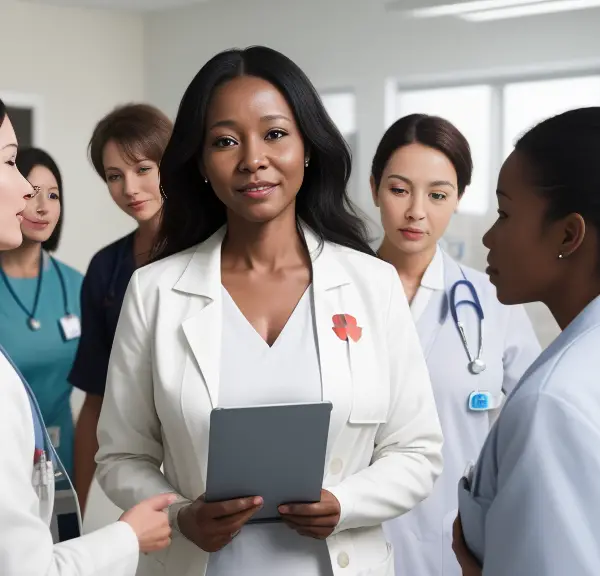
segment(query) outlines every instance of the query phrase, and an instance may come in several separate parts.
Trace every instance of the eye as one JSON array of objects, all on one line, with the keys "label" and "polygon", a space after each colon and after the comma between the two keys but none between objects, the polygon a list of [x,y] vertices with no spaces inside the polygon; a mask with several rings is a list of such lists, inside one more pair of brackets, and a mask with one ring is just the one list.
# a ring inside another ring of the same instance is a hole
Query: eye
[{"label": "eye", "polygon": [[438,192],[432,192],[430,195],[433,200],[439,201],[444,200],[447,198],[446,194]]},{"label": "eye", "polygon": [[118,180],[120,176],[121,175],[115,174],[108,175],[107,180],[107,181],[112,182],[114,182]]},{"label": "eye", "polygon": [[234,138],[228,137],[223,137],[219,138],[215,141],[214,146],[218,148],[224,148],[231,147],[236,144],[235,140],[232,139]]},{"label": "eye", "polygon": [[13,159],[6,161],[6,164],[12,167],[14,167],[16,165],[16,161]]},{"label": "eye", "polygon": [[268,132],[266,138],[268,140],[278,140],[282,138],[288,134],[284,131],[280,129],[273,129]]},{"label": "eye", "polygon": [[391,191],[394,195],[403,195],[409,192],[406,189],[398,187],[393,187],[392,186]]},{"label": "eye", "polygon": [[501,210],[499,210],[497,211],[498,215],[498,219],[501,220],[507,218],[507,214],[503,211]]},{"label": "eye", "polygon": [[145,174],[151,171],[152,169],[152,168],[147,166],[143,166],[139,168],[138,173],[143,174]]},{"label": "eye", "polygon": [[60,200],[59,194],[55,192],[50,192],[48,197],[52,200]]}]

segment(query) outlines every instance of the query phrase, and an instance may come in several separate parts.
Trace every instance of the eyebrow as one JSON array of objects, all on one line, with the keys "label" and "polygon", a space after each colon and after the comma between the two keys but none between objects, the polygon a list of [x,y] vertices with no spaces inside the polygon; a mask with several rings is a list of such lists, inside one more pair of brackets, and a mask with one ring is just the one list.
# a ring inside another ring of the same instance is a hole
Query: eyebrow
[{"label": "eyebrow", "polygon": [[8,148],[10,147],[14,147],[12,148],[18,149],[18,147],[16,143],[9,143],[2,148],[3,150]]},{"label": "eyebrow", "polygon": [[[261,116],[260,121],[263,122],[279,120],[284,120],[291,123],[291,119],[287,116],[282,114],[273,114],[269,115]],[[233,120],[221,120],[215,123],[209,128],[212,129],[219,127],[234,127],[238,124]]]},{"label": "eyebrow", "polygon": [[499,189],[496,190],[496,195],[498,196],[502,196],[509,200],[511,199],[509,195],[505,192]]},{"label": "eyebrow", "polygon": [[[456,188],[451,182],[443,180],[437,180],[429,183],[429,186],[435,187],[436,186],[448,186],[454,189]],[[403,181],[412,186],[413,182],[408,178],[404,176],[396,174],[392,174],[388,176],[388,179],[399,179]]]}]

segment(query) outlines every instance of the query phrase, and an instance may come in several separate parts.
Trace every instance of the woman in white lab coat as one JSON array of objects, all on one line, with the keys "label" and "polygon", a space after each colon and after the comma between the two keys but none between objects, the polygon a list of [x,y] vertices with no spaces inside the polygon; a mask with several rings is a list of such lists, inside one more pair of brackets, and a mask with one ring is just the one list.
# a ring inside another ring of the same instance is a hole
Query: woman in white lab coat
[{"label": "woman in white lab coat", "polygon": [[[144,560],[144,575],[193,576],[310,576],[353,575],[394,576],[393,554],[383,534],[382,523],[411,509],[429,494],[441,468],[441,434],[428,374],[406,300],[394,268],[376,258],[366,241],[365,226],[353,212],[345,190],[350,171],[350,152],[304,73],[281,53],[262,47],[221,52],[202,68],[185,93],[160,170],[165,196],[157,261],[134,273],[125,298],[114,342],[99,429],[98,475],[103,490],[121,508],[157,493],[176,490],[182,499],[170,509],[175,534],[169,551]],[[245,524],[260,506],[262,495],[217,503],[205,503],[210,415],[214,407],[323,401],[333,403],[320,503],[280,507],[284,524]]]},{"label": "woman in white lab coat", "polygon": [[[400,119],[387,130],[378,147],[372,165],[371,183],[373,198],[380,211],[385,235],[378,253],[381,258],[394,265],[402,281],[427,361],[444,436],[444,471],[431,496],[409,513],[386,524],[386,530],[396,550],[396,573],[400,575],[445,576],[461,574],[452,549],[452,528],[457,506],[456,484],[469,461],[475,459],[487,435],[494,415],[504,395],[510,393],[522,374],[538,355],[540,348],[523,307],[506,307],[498,302],[494,288],[485,275],[453,260],[437,245],[471,180],[472,164],[468,141],[450,122],[438,117],[416,114]],[[455,302],[466,300],[471,304],[457,306],[457,319],[463,323],[467,346],[463,342],[453,316],[453,292]],[[481,323],[468,285],[461,284],[453,291],[456,282],[471,282],[480,303],[484,318]],[[483,372],[473,362],[478,358],[486,364]],[[484,345],[479,356],[480,337]]]},{"label": "woman in white lab coat", "polygon": [[[170,531],[164,509],[172,499],[173,495],[162,495],[127,512],[119,522],[83,537],[54,544],[50,528],[54,504],[54,476],[64,475],[64,470],[53,448],[44,426],[39,408],[31,390],[4,351],[0,347],[0,437],[2,441],[2,463],[0,467],[0,574],[10,576],[133,576],[136,570],[139,550],[152,551],[168,545]],[[22,241],[20,213],[25,209],[24,196],[34,194],[32,187],[16,168],[17,142],[14,131],[4,105],[0,99],[0,251],[17,248]]]},{"label": "woman in white lab coat", "polygon": [[508,399],[474,467],[459,483],[460,521],[456,521],[454,546],[465,576],[515,576],[528,575],[561,576],[597,576],[600,564],[600,451],[600,394],[598,363],[600,334],[600,117],[600,107],[573,110],[540,123],[521,138],[503,166],[498,179],[498,219],[484,237],[484,245],[490,249],[487,271],[501,301],[509,305],[539,301],[546,304],[563,331],[530,367]]}]

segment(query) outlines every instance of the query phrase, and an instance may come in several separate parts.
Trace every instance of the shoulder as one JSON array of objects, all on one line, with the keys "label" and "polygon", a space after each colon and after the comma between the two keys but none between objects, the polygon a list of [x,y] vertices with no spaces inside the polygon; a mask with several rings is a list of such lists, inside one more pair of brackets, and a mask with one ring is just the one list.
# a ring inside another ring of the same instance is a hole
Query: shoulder
[{"label": "shoulder", "polygon": [[84,276],[79,271],[63,262],[53,257],[53,259],[56,265],[64,275],[68,282],[72,282],[79,286],[82,282]]},{"label": "shoulder", "polygon": [[93,273],[106,268],[111,268],[113,264],[127,244],[131,243],[133,232],[104,247],[94,254],[90,262],[87,273]]},{"label": "shoulder", "polygon": [[171,289],[190,264],[195,253],[202,249],[202,244],[200,244],[146,265],[136,270],[132,276],[142,292],[148,289],[165,286]]},{"label": "shoulder", "polygon": [[[2,436],[6,438],[14,437],[16,431],[15,426],[21,426],[23,422],[31,422],[31,412],[27,393],[19,376],[5,356],[0,351],[0,379],[1,391],[3,400],[0,403],[0,426],[6,423],[11,431]],[[33,426],[31,426],[31,431],[33,434]]]}]

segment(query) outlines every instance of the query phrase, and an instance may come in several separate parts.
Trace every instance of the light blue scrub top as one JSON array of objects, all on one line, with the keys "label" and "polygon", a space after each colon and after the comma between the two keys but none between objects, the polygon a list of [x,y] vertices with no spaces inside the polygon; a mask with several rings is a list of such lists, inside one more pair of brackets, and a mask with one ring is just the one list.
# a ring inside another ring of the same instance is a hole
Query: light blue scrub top
[{"label": "light blue scrub top", "polygon": [[[31,330],[28,324],[28,317],[12,296],[4,281],[0,276],[0,343],[28,382],[39,404],[47,428],[58,427],[60,440],[57,452],[68,474],[72,477],[73,465],[74,427],[70,401],[72,388],[67,379],[75,357],[79,339],[65,341],[59,321],[66,315],[62,287],[56,268],[45,254],[44,272],[36,316],[42,327],[37,331]],[[80,292],[83,276],[71,267],[55,260],[63,274],[70,313],[80,316]],[[33,308],[38,278],[8,278],[8,282],[23,304],[30,312]]]}]

